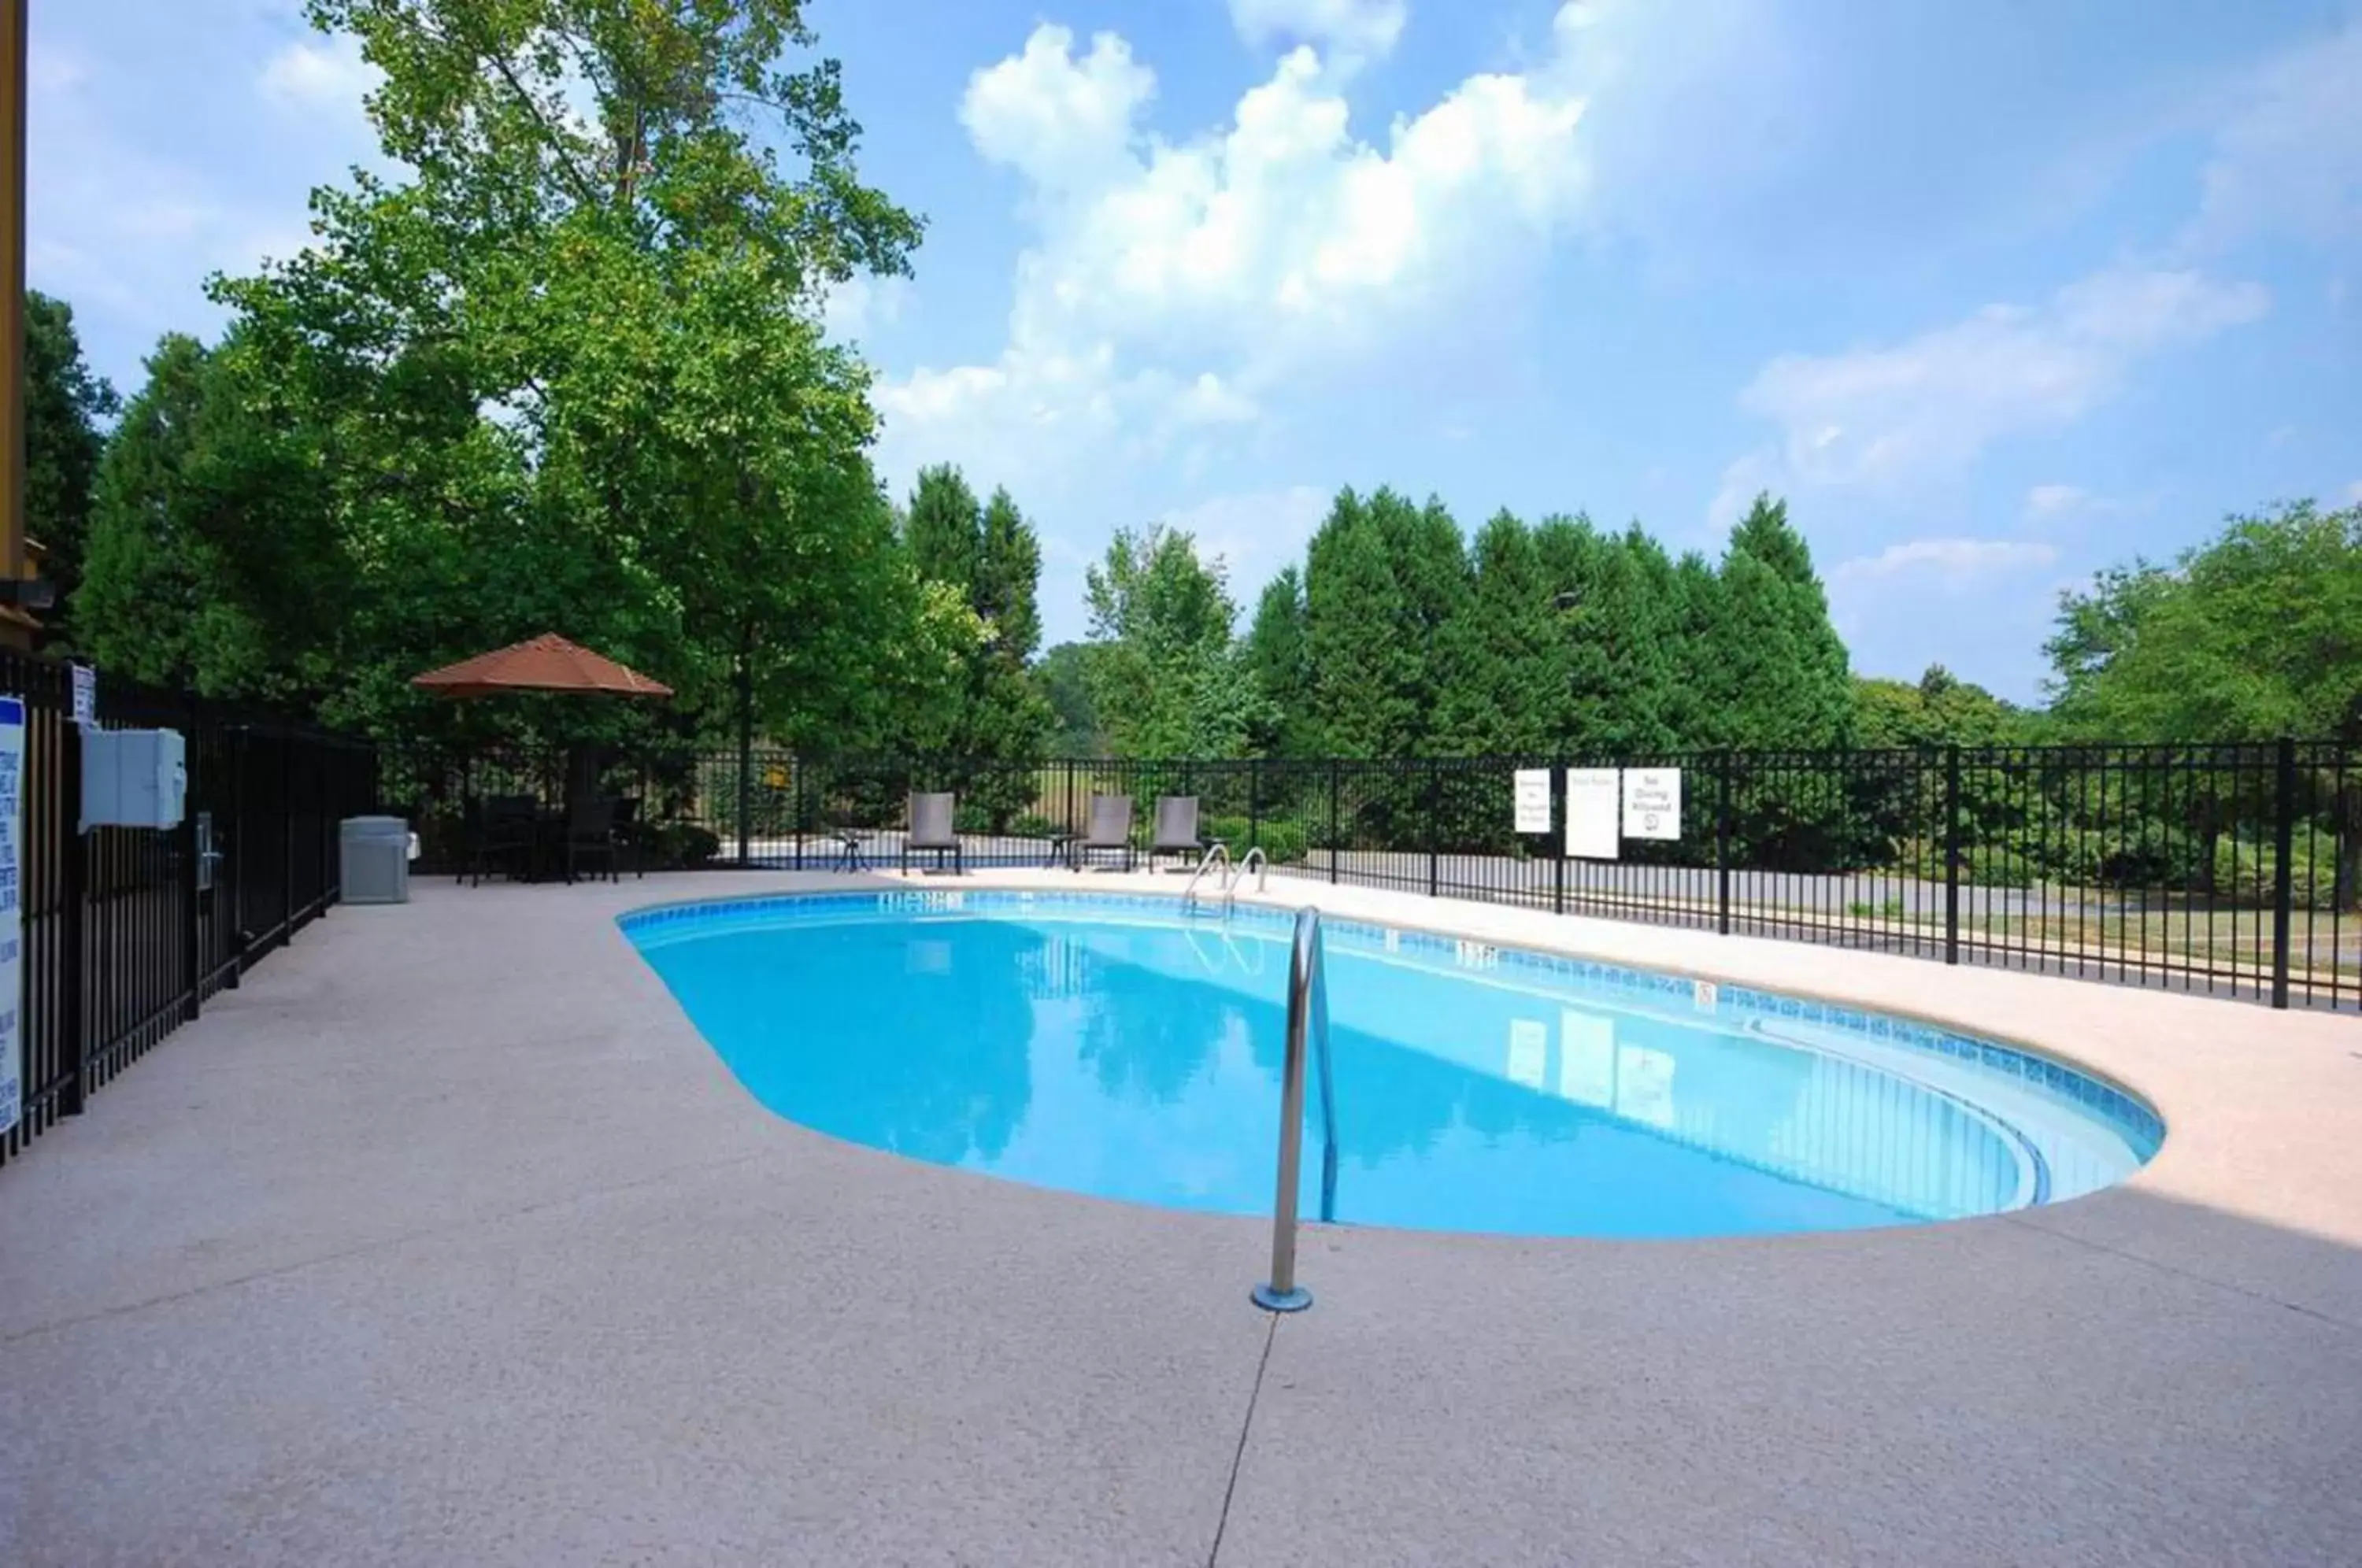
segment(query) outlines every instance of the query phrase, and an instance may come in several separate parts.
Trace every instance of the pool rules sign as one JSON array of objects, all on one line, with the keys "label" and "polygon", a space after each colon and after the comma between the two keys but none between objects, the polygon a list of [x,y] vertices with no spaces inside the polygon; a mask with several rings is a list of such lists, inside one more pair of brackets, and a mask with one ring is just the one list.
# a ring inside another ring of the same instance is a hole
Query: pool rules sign
[{"label": "pool rules sign", "polygon": [[22,699],[0,696],[0,1135],[14,1128],[21,1117],[23,1094],[21,811],[23,769],[26,749],[26,714]]}]

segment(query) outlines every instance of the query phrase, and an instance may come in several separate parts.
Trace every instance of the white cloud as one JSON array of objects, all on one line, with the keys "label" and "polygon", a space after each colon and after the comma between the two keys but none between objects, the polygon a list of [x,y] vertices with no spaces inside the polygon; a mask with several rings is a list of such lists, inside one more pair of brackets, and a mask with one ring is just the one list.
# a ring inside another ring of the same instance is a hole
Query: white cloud
[{"label": "white cloud", "polygon": [[2028,491],[2025,500],[2025,510],[2029,516],[2038,519],[2048,519],[2071,514],[2085,508],[2095,499],[2087,490],[2070,484],[2047,483],[2036,485]]},{"label": "white cloud", "polygon": [[2224,248],[2257,234],[2288,233],[2331,245],[2362,237],[2362,113],[2356,105],[2356,83],[2362,81],[2362,17],[2344,28],[2289,50],[2235,83],[2216,125],[2213,152],[2204,171],[2202,207],[2183,237],[2186,243],[2201,249]]},{"label": "white cloud", "polygon": [[363,59],[359,38],[347,33],[325,39],[298,40],[288,44],[270,58],[257,81],[263,98],[277,106],[310,110],[348,110],[359,114],[362,98],[383,80],[381,72]]},{"label": "white cloud", "polygon": [[2345,500],[2349,504],[2362,505],[2362,479],[2357,479],[2347,485],[2345,491]]},{"label": "white cloud", "polygon": [[1142,122],[1156,82],[1120,38],[1102,32],[1083,49],[1068,28],[1041,26],[1019,52],[973,75],[959,113],[978,153],[1021,175],[1034,237],[1019,260],[1007,345],[991,363],[923,368],[877,389],[887,425],[879,462],[898,483],[923,461],[957,460],[1014,485],[1018,473],[1076,486],[1093,465],[1164,451],[1217,427],[1250,426],[1321,378],[1349,375],[1389,353],[1440,354],[1517,306],[1517,282],[1576,215],[1587,176],[1575,135],[1584,101],[1568,86],[1562,53],[1526,72],[1473,75],[1419,114],[1396,116],[1380,141],[1355,136],[1339,82],[1312,47],[1295,48],[1238,101],[1228,125],[1175,141],[1154,136]]},{"label": "white cloud", "polygon": [[1330,494],[1308,484],[1274,490],[1218,496],[1164,514],[1159,521],[1194,536],[1201,559],[1221,558],[1227,567],[1230,585],[1243,612],[1251,613],[1260,587],[1285,566],[1298,559],[1330,505]]},{"label": "white cloud", "polygon": [[1234,27],[1248,44],[1259,47],[1276,42],[1327,46],[1348,55],[1378,57],[1390,51],[1407,22],[1407,0],[1228,0]]},{"label": "white cloud", "polygon": [[858,275],[826,289],[822,308],[823,327],[831,338],[855,342],[873,327],[890,325],[898,320],[910,294],[909,279],[892,276],[876,278]]},{"label": "white cloud", "polygon": [[2054,564],[2059,556],[2057,547],[2046,542],[1954,537],[1914,540],[1893,545],[1875,555],[1855,558],[1839,563],[1830,572],[1831,584],[1859,584],[1911,576],[1934,575],[1957,584],[1962,580]]},{"label": "white cloud", "polygon": [[2257,283],[2221,283],[2196,271],[2120,268],[2071,282],[2040,305],[1990,304],[1963,320],[1885,347],[1866,347],[1827,356],[1783,355],[1767,363],[1740,395],[1741,407],[1778,426],[1777,441],[1732,463],[1711,512],[1717,525],[1736,515],[1757,489],[1849,488],[1893,495],[1957,475],[1995,441],[2014,435],[2063,429],[2118,392],[2131,368],[2150,355],[2194,344],[2267,313],[2270,293]]}]

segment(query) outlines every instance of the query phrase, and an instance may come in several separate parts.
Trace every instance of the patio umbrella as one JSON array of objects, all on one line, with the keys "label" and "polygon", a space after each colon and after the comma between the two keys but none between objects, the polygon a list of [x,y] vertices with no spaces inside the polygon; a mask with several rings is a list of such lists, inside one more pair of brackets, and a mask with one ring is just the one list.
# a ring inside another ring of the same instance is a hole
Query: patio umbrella
[{"label": "patio umbrella", "polygon": [[[459,700],[524,692],[671,698],[672,689],[551,632],[412,678],[414,686]],[[578,745],[566,747],[562,792],[568,801],[590,794],[602,765],[597,747]]]},{"label": "patio umbrella", "polygon": [[413,678],[412,685],[454,697],[474,697],[517,691],[600,692],[668,699],[673,693],[668,687],[554,634],[544,635]]}]

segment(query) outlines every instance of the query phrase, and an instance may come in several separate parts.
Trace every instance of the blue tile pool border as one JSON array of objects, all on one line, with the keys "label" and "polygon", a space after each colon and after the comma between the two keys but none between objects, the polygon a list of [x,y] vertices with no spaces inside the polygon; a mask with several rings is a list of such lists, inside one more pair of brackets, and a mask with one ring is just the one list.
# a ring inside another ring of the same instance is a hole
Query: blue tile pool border
[{"label": "blue tile pool border", "polygon": [[[2163,1119],[2144,1099],[2121,1086],[2036,1050],[1894,1014],[1752,988],[1323,912],[1323,930],[1330,939],[1365,942],[1391,951],[1466,960],[1474,949],[1484,968],[1521,972],[1656,1002],[1671,1002],[1734,1020],[1777,1020],[1827,1029],[1871,1042],[1937,1055],[2019,1079],[2073,1102],[2116,1129],[2144,1162],[2152,1157],[2166,1136]],[[771,914],[866,911],[880,916],[966,916],[1060,910],[1155,915],[1168,922],[1180,912],[1176,895],[982,888],[758,894],[648,906],[617,916],[617,924],[630,939],[697,923],[742,924]],[[1286,928],[1295,921],[1294,910],[1241,902],[1231,918],[1255,926]]]}]

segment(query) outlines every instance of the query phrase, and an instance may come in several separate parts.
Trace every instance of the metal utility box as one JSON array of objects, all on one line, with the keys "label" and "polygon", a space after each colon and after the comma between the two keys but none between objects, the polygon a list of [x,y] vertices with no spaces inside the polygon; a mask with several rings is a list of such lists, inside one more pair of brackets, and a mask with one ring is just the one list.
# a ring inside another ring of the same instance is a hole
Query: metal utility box
[{"label": "metal utility box", "polygon": [[186,760],[184,737],[178,731],[134,729],[105,730],[84,725],[80,731],[83,754],[82,825],[84,829],[104,826],[168,829],[180,825],[185,810]]},{"label": "metal utility box", "polygon": [[401,817],[364,816],[344,819],[339,827],[341,900],[348,904],[407,903],[411,834],[408,823]]}]

